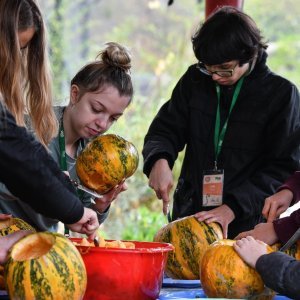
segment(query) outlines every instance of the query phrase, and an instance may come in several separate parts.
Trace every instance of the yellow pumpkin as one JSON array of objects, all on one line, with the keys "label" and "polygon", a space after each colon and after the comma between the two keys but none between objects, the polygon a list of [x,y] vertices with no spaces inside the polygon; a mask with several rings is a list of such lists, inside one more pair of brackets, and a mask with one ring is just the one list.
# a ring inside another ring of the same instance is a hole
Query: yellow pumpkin
[{"label": "yellow pumpkin", "polygon": [[174,221],[166,225],[157,232],[153,241],[171,243],[175,248],[173,252],[168,254],[168,258],[165,272],[170,278],[177,279],[199,279],[199,268],[203,256],[209,245],[217,240],[222,238],[222,231],[220,225],[216,223],[207,224],[204,222],[200,222],[193,216],[189,216]]},{"label": "yellow pumpkin", "polygon": [[17,231],[22,230],[28,230],[35,231],[35,229],[30,225],[28,223],[21,219],[12,217],[12,218],[7,219],[3,220],[0,220],[0,236],[4,236]]},{"label": "yellow pumpkin", "polygon": [[92,140],[80,154],[77,159],[76,164],[76,169],[78,177],[85,186],[102,194],[107,192],[117,185],[123,180],[131,176],[137,170],[139,159],[138,151],[132,143],[119,136],[112,134],[107,134],[99,136]]},{"label": "yellow pumpkin", "polygon": [[[272,299],[275,293],[269,289],[265,288],[263,281],[257,271],[246,264],[235,251],[233,247],[234,240],[227,240],[226,239],[217,241],[209,246],[202,259],[200,271],[200,278],[203,289],[206,295],[213,298],[231,298]],[[267,252],[273,252],[272,248],[266,244]]]},{"label": "yellow pumpkin", "polygon": [[10,299],[20,299],[24,300],[39,299],[48,300],[52,299],[61,300],[65,299],[72,300],[79,300],[83,298],[86,289],[87,281],[86,268],[79,252],[73,243],[63,235],[49,232],[41,232],[27,235],[16,243],[12,248],[5,266],[4,276],[7,289]]}]

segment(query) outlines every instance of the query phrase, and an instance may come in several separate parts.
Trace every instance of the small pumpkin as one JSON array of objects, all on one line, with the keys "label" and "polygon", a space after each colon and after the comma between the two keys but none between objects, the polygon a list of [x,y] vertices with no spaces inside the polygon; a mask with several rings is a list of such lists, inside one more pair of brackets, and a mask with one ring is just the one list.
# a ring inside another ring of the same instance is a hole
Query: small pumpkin
[{"label": "small pumpkin", "polygon": [[208,225],[204,222],[200,222],[193,216],[189,216],[174,221],[166,225],[159,230],[154,237],[154,241],[161,242],[171,243],[175,248],[173,252],[168,254],[168,258],[166,266],[165,272],[170,278],[177,279],[199,279],[199,267],[204,254],[210,244],[223,237],[221,228],[218,223],[212,223]]},{"label": "small pumpkin", "polygon": [[33,227],[23,220],[19,218],[15,218],[13,217],[8,219],[2,220],[0,220],[0,236],[5,236],[11,233],[21,230],[28,230],[35,231],[35,229]]},{"label": "small pumpkin", "polygon": [[42,299],[46,300],[51,299],[71,299],[78,300],[83,298],[86,289],[87,279],[85,266],[79,252],[73,243],[63,235],[49,232],[40,232],[27,235],[16,243],[12,248],[9,254],[8,260],[5,266],[5,280],[7,289],[10,299],[20,299],[24,300],[35,299]]},{"label": "small pumpkin", "polygon": [[[215,242],[209,246],[202,259],[200,271],[200,278],[203,289],[206,295],[213,298],[229,298],[272,299],[275,293],[269,289],[266,289],[262,279],[256,270],[247,265],[236,252],[233,247],[234,240],[223,239]],[[274,251],[271,247],[266,244],[268,252]]]},{"label": "small pumpkin", "polygon": [[80,154],[77,159],[76,164],[76,169],[78,177],[85,186],[102,194],[107,192],[117,185],[123,180],[133,175],[138,166],[139,158],[138,152],[136,148],[132,143],[117,135],[111,134],[108,134],[99,136],[92,140]]}]

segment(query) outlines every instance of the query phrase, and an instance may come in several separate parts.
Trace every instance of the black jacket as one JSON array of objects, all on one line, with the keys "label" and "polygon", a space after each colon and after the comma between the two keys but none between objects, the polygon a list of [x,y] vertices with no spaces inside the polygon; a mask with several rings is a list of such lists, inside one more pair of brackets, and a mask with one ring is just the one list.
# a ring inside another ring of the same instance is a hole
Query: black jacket
[{"label": "black jacket", "polygon": [[[225,181],[223,193],[223,203],[228,205],[234,211],[235,219],[229,226],[229,233],[228,238],[232,238],[240,232],[251,229],[258,223],[262,221],[261,213],[265,198],[273,193],[291,173],[298,169],[300,155],[298,143],[288,140],[289,136],[300,125],[299,96],[297,88],[287,80],[271,72],[266,65],[266,53],[262,54],[252,72],[245,79],[238,98],[230,116],[221,152],[218,158],[218,167],[225,170]],[[143,151],[144,161],[144,173],[148,176],[155,161],[160,158],[166,158],[172,168],[179,152],[186,148],[180,176],[174,196],[173,211],[173,219],[193,214],[202,210],[208,210],[214,207],[202,207],[202,176],[204,170],[211,170],[214,166],[214,145],[213,145],[217,100],[215,84],[210,76],[204,75],[197,68],[193,64],[182,77],[174,89],[170,100],[163,105],[153,121],[145,138]],[[233,88],[221,87],[221,123],[226,119],[232,98]]]},{"label": "black jacket", "polygon": [[263,280],[266,286],[281,294],[289,297],[293,299],[300,299],[300,261],[298,261],[294,258],[281,252],[275,252],[268,254],[264,255],[259,258],[256,264],[256,268]]},{"label": "black jacket", "polygon": [[59,168],[56,163],[45,149],[25,128],[17,126],[15,120],[11,114],[0,106],[0,181],[6,185],[10,192],[28,204],[38,212],[44,215],[61,221],[67,224],[71,224],[75,223],[81,219],[83,215],[84,209],[83,205],[76,195],[76,192],[68,178]]}]

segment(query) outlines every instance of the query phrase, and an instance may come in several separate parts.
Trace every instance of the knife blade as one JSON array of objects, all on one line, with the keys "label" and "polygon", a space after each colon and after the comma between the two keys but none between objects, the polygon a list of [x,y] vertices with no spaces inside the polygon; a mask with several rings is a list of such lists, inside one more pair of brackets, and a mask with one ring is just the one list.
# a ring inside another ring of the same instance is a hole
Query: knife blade
[{"label": "knife blade", "polygon": [[279,251],[283,252],[284,251],[288,249],[299,239],[300,239],[300,228],[299,228],[286,243],[287,244],[285,244],[281,247]]},{"label": "knife blade", "polygon": [[71,180],[72,183],[79,189],[97,198],[102,198],[103,196],[95,191],[84,186],[75,180]]}]

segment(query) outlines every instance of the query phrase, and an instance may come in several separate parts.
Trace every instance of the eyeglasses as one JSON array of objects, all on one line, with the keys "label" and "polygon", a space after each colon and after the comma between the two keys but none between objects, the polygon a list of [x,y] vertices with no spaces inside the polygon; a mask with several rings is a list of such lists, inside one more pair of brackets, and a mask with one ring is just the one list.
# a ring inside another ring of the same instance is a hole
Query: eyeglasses
[{"label": "eyeglasses", "polygon": [[238,64],[238,63],[231,69],[211,71],[207,69],[205,65],[201,62],[200,61],[197,65],[197,68],[203,73],[209,76],[213,76],[213,74],[215,74],[221,77],[230,77],[232,76],[234,71]]}]

